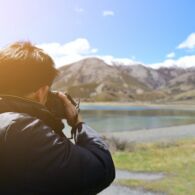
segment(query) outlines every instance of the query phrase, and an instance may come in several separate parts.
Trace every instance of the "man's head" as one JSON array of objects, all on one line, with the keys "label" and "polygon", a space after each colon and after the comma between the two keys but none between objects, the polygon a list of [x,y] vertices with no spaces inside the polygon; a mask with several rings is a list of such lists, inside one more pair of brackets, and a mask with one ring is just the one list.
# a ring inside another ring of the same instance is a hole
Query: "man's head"
[{"label": "man's head", "polygon": [[[21,96],[27,96],[32,97],[36,99],[36,96],[44,93],[44,90],[46,94],[46,92],[51,85],[54,79],[58,75],[58,70],[54,67],[54,63],[51,57],[45,53],[42,49],[36,47],[29,42],[16,42],[0,50],[0,94],[7,94]],[[39,97],[37,100],[39,101]]]}]

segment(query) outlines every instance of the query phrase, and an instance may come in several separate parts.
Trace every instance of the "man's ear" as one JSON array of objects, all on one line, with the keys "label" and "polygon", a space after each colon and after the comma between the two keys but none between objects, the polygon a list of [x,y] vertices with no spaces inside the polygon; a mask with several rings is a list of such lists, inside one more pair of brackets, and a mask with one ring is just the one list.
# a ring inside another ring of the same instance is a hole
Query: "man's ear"
[{"label": "man's ear", "polygon": [[34,94],[34,96],[35,100],[44,105],[46,103],[47,99],[48,92],[49,90],[49,86],[45,85],[47,86],[44,86],[38,89]]}]

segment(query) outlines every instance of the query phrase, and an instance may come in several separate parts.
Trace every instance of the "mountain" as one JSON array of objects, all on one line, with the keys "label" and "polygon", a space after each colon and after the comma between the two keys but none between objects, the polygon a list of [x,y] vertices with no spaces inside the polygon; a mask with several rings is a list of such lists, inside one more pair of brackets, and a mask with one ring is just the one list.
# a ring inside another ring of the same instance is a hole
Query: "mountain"
[{"label": "mountain", "polygon": [[86,101],[157,101],[178,98],[178,95],[183,93],[194,89],[195,79],[195,69],[183,69],[175,67],[169,68],[152,69],[141,64],[137,64],[129,66],[122,65],[118,64],[110,65],[107,64],[102,60],[98,58],[86,58],[86,59],[61,67],[60,69],[61,75],[54,81],[53,89],[58,90],[64,91],[70,93],[74,97],[79,97]]}]

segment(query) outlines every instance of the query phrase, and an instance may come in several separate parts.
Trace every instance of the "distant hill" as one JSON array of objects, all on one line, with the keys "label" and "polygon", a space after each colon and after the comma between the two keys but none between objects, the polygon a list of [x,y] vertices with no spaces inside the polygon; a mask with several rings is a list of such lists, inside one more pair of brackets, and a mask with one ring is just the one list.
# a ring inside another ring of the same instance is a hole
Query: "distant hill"
[{"label": "distant hill", "polygon": [[128,66],[120,64],[114,65],[109,65],[99,58],[89,58],[64,66],[60,68],[61,74],[56,80],[52,88],[56,90],[66,91],[75,97],[79,97],[86,101],[155,101],[178,100],[195,99],[195,69],[191,68],[187,69],[183,69],[175,67],[154,69],[147,67],[141,64],[130,65]]}]

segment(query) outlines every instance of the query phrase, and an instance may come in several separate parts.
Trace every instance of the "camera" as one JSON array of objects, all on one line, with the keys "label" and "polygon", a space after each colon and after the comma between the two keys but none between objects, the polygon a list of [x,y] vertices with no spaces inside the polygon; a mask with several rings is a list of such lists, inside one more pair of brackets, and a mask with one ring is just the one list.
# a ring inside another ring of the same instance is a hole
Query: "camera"
[{"label": "camera", "polygon": [[[46,106],[50,112],[54,114],[57,118],[65,119],[67,118],[66,115],[66,107],[64,105],[63,100],[60,99],[58,95],[58,92],[56,91],[49,91],[47,99]],[[77,103],[69,94],[65,93],[64,93],[70,101],[75,107],[78,113],[79,113],[80,109],[79,110],[80,98]]]}]

